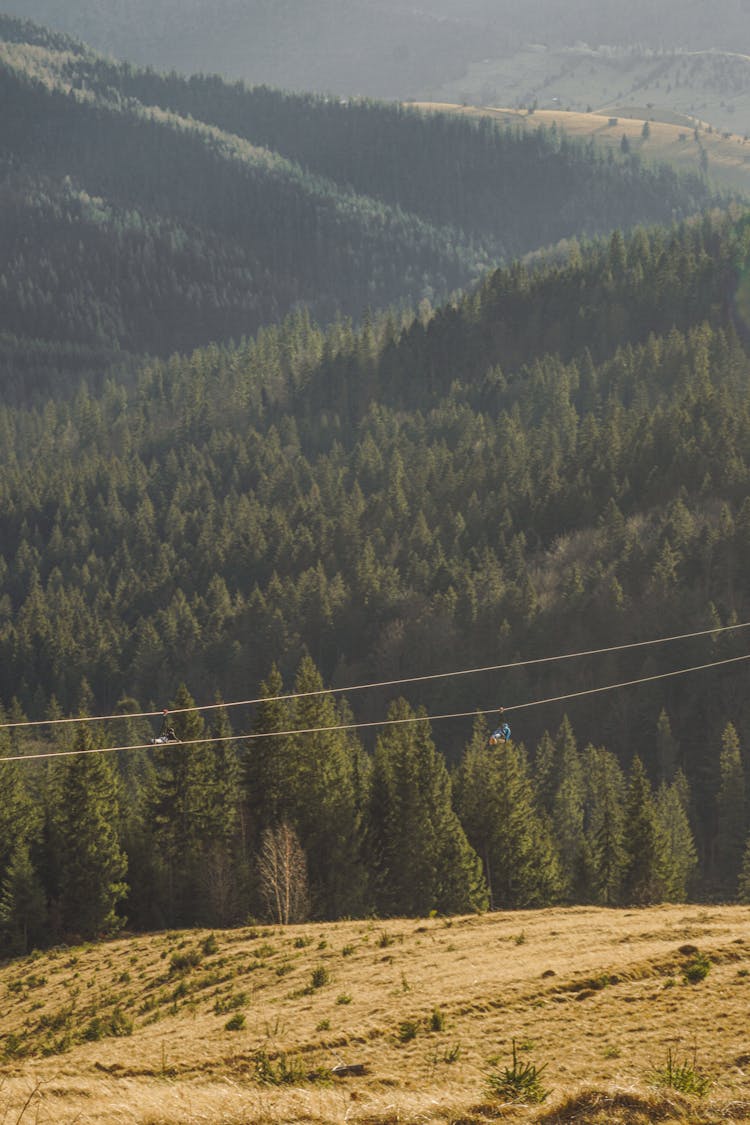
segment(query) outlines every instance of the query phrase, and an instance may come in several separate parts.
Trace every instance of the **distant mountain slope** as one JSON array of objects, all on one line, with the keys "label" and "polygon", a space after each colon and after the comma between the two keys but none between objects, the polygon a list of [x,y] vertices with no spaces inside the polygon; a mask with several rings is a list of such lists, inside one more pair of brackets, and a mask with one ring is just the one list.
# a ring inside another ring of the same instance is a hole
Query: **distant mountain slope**
[{"label": "distant mountain slope", "polygon": [[628,107],[641,107],[641,117],[680,123],[689,128],[704,122],[717,129],[742,134],[750,132],[750,56],[732,51],[645,48],[642,43],[622,47],[604,46],[594,47],[581,43],[546,46],[528,43],[511,54],[484,58],[471,64],[467,72],[457,78],[448,78],[433,89],[434,100],[500,106],[599,112],[615,116],[625,114]]},{"label": "distant mountain slope", "polygon": [[396,98],[435,98],[447,94],[445,84],[466,76],[471,64],[510,56],[528,45],[569,46],[577,43],[662,49],[720,50],[750,54],[750,9],[744,0],[662,0],[657,4],[644,0],[623,4],[618,0],[577,0],[562,5],[558,0],[423,0],[418,6],[405,0],[217,0],[210,4],[196,0],[5,0],[4,10],[87,40],[99,49],[132,62],[188,72],[218,73],[255,84],[266,83],[291,89]]},{"label": "distant mountain slope", "polygon": [[[750,584],[745,563],[750,521],[750,421],[746,351],[748,219],[741,215],[687,224],[674,233],[637,231],[628,243],[619,234],[560,263],[498,271],[465,299],[407,322],[382,316],[355,333],[344,324],[322,333],[300,313],[238,349],[216,347],[142,367],[132,390],[116,384],[32,411],[4,407],[0,415],[0,698],[43,713],[51,695],[70,708],[84,676],[104,711],[124,689],[139,698],[169,699],[180,681],[235,698],[265,675],[274,659],[285,672],[308,650],[327,678],[346,684],[389,678],[395,667],[423,671],[488,665],[524,653],[541,655],[679,631],[731,617],[750,619]],[[734,701],[731,678],[700,701],[676,685],[668,695],[694,767],[704,738],[729,716],[750,724],[750,704]],[[639,722],[653,730],[662,696],[657,692],[623,715],[594,699],[576,713],[586,732],[624,753]],[[555,672],[555,693],[544,673],[504,677],[504,694],[560,693],[596,683],[592,668]],[[421,695],[425,703],[471,709],[479,699],[458,684]],[[645,666],[641,658],[611,665],[611,680],[634,678]],[[667,653],[648,655],[648,669],[671,667]],[[539,736],[531,715],[523,727]]]},{"label": "distant mountain slope", "polygon": [[3,10],[86,40],[100,50],[135,63],[186,72],[214,72],[256,84],[266,83],[291,89],[374,96],[411,96],[431,83],[462,73],[471,57],[481,57],[483,28],[465,19],[460,10],[449,17],[436,16],[427,5],[416,6],[406,0],[233,0],[207,4],[202,0],[94,0],[6,0]]},{"label": "distant mountain slope", "polygon": [[52,384],[75,371],[91,371],[130,352],[163,354],[215,340],[239,339],[302,304],[321,322],[392,304],[439,300],[476,280],[492,264],[566,238],[683,216],[710,202],[709,192],[698,179],[680,181],[669,170],[643,170],[637,161],[613,162],[547,133],[525,136],[493,125],[366,102],[355,103],[226,85],[217,79],[166,77],[106,61],[80,44],[0,16],[0,227],[6,252],[0,280],[0,370],[5,388]]}]

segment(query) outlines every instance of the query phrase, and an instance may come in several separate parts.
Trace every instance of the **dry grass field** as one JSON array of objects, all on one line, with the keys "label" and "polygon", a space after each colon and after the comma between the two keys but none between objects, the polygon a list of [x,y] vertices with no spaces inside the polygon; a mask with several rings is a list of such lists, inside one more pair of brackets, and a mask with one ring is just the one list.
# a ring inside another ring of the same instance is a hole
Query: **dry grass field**
[{"label": "dry grass field", "polygon": [[[629,911],[577,908],[447,919],[370,921],[138,935],[16,960],[0,967],[0,1123],[186,1125],[193,1123],[349,1123],[357,1125],[512,1122],[750,1122],[750,907],[669,906]],[[513,1092],[491,1089],[490,1078],[511,1069],[515,1041],[517,1079],[534,1066],[548,1097],[540,1104],[513,1103]],[[334,1077],[332,1068],[361,1063],[365,1073]],[[701,1092],[679,1092],[686,1076],[708,1086]]]},{"label": "dry grass field", "polygon": [[[649,111],[643,107],[629,106],[605,113],[568,112],[561,109],[537,110],[530,114],[524,110],[470,106],[441,102],[412,103],[426,111],[454,112],[470,116],[490,116],[505,124],[533,130],[543,126],[550,128],[554,123],[558,129],[572,137],[585,140],[592,139],[598,145],[619,151],[623,135],[627,136],[631,151],[639,154],[644,161],[670,163],[676,170],[697,173],[701,172],[701,151],[705,151],[708,162],[708,176],[719,190],[750,194],[750,140],[738,134],[707,130],[704,122],[682,121],[659,121],[648,118]],[[645,119],[649,121],[650,136],[646,139],[641,136]],[[698,124],[698,141],[693,133]]]}]

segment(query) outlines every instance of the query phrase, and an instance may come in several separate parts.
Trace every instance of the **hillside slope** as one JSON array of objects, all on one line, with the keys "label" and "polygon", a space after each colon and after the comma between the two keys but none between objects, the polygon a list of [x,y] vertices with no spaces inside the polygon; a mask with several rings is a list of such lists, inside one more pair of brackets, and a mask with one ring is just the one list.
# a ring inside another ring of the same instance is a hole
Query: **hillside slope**
[{"label": "hillside slope", "polygon": [[128,354],[166,354],[214,341],[238,340],[301,306],[324,324],[341,314],[358,318],[369,308],[439,300],[476,280],[490,265],[557,239],[692,213],[711,198],[698,179],[679,181],[671,172],[610,163],[583,149],[502,132],[493,126],[367,103],[352,104],[228,86],[218,80],[163,77],[110,63],[79,44],[0,16],[0,91],[6,111],[0,122],[0,220],[6,253],[0,285],[0,349],[5,389],[18,397],[54,386],[69,388],[76,375],[101,374],[108,363],[125,364]]},{"label": "hillside slope", "polygon": [[[52,0],[6,0],[5,11],[84,39],[102,51],[136,63],[189,72],[213,72],[247,81],[348,96],[365,95],[390,98],[443,97],[446,82],[460,82],[470,90],[476,75],[507,67],[515,74],[530,45],[569,48],[583,44],[665,52],[682,49],[750,53],[750,17],[743,0],[717,0],[709,5],[699,0],[665,0],[656,6],[641,0],[623,6],[615,0],[581,0],[561,6],[557,0],[424,0],[418,7],[403,0],[265,0],[219,0],[208,9],[196,0],[176,5],[174,0],[66,0],[64,6]],[[529,89],[521,78],[516,93]]]},{"label": "hillside slope", "polygon": [[[321,332],[301,313],[238,349],[215,348],[143,367],[132,390],[118,385],[32,410],[4,408],[0,502],[0,697],[39,718],[55,707],[75,709],[84,677],[98,713],[109,712],[123,693],[142,700],[169,701],[183,680],[199,699],[244,699],[276,663],[288,683],[307,651],[327,682],[341,686],[591,648],[750,618],[750,586],[744,560],[748,542],[750,459],[746,215],[739,210],[667,231],[637,232],[525,268],[494,272],[475,293],[431,314],[374,318],[358,332],[343,324]],[[658,714],[667,708],[707,841],[712,835],[721,733],[730,720],[746,744],[750,709],[738,669],[718,669],[697,691],[685,681],[571,704],[570,716],[583,743],[607,744],[627,764],[635,746],[656,773]],[[433,711],[489,709],[503,697],[521,702],[642,676],[745,651],[739,639],[611,658],[606,664],[511,672],[497,686],[487,678],[415,687],[409,698]],[[560,706],[525,716],[519,736],[530,745],[563,719]],[[468,724],[437,731],[440,748],[454,761],[467,742]],[[358,700],[358,718],[382,718],[389,696]]]},{"label": "hillside slope", "polygon": [[679,172],[707,177],[718,189],[740,197],[750,195],[750,146],[747,137],[733,132],[720,132],[702,122],[695,122],[677,115],[674,121],[653,118],[652,110],[644,106],[627,106],[611,112],[577,112],[554,108],[529,111],[502,107],[435,102],[414,104],[425,111],[491,119],[506,127],[510,126],[533,133],[541,129],[559,131],[565,136],[578,141],[592,141],[603,153],[611,152],[621,158],[624,148],[647,164],[665,163]]},{"label": "hillside slope", "polygon": [[[750,957],[750,916],[746,908],[674,906],[629,912],[586,909],[531,912],[451,919],[409,920],[133,936],[100,945],[64,949],[0,966],[2,1052],[0,1056],[0,1111],[14,1121],[26,1102],[39,1125],[144,1125],[148,1122],[335,1122],[440,1125],[452,1120],[477,1125],[499,1118],[513,1122],[585,1121],[592,1125],[660,1120],[672,1123],[750,1120],[746,1027]],[[510,1067],[514,1042],[521,1063],[544,1067],[540,1082],[550,1093],[544,1105],[510,1107],[488,1089],[488,1075]],[[712,1083],[705,1100],[662,1087],[670,1053],[675,1065],[693,1066]],[[685,976],[701,955],[710,968],[706,978],[690,985]],[[363,1064],[364,1075],[334,1078],[330,1070],[338,1064]]]},{"label": "hillside slope", "polygon": [[[708,123],[715,129],[745,136],[750,130],[750,55],[728,50],[647,49],[642,43],[637,46],[589,46],[584,43],[548,46],[546,41],[526,45],[519,50],[473,63],[461,78],[451,78],[431,89],[433,99],[505,106],[594,112],[607,116],[626,115],[629,107],[641,107],[641,118],[679,123],[690,130],[695,124]],[[617,43],[606,38],[605,44]]]}]

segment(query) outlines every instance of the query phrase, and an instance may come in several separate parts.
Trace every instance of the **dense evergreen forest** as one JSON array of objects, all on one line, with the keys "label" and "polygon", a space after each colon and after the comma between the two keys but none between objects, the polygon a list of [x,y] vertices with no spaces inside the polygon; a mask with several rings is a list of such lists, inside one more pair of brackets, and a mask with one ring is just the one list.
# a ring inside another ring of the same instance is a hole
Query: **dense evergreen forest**
[{"label": "dense evergreen forest", "polygon": [[[639,641],[750,620],[750,214],[738,207],[685,218],[709,200],[704,185],[572,147],[553,133],[522,137],[493,127],[361,102],[352,104],[137,71],[29,26],[2,18],[0,153],[0,755],[146,744],[156,727],[134,713],[170,708],[181,745],[0,764],[0,935],[10,951],[115,929],[272,918],[459,911],[563,902],[640,903],[688,897],[750,897],[750,700],[744,663],[542,707],[534,701],[745,654],[743,631],[581,660],[348,693],[346,687]],[[487,727],[498,705],[510,707],[513,741],[489,748]],[[97,725],[46,725],[52,718],[115,713],[126,717]],[[562,244],[496,270],[492,263],[552,241]],[[672,225],[622,233],[642,216]],[[195,707],[261,696],[255,707]],[[426,721],[448,711],[470,718]]]},{"label": "dense evergreen forest", "polygon": [[[110,378],[99,395],[82,386],[74,398],[0,410],[0,695],[11,720],[171,707],[178,737],[224,739],[209,745],[6,765],[0,836],[1,920],[13,945],[98,933],[126,915],[134,927],[229,922],[251,913],[276,915],[269,874],[280,849],[296,856],[297,910],[323,917],[568,902],[637,903],[669,898],[750,895],[747,793],[750,698],[745,664],[511,714],[513,743],[486,748],[488,712],[747,652],[744,632],[599,658],[440,681],[356,695],[308,695],[319,690],[625,643],[750,619],[749,215],[736,208],[666,230],[620,232],[564,258],[495,271],[474,292],[435,311],[374,316],[356,331],[344,320],[322,330],[301,310],[237,348],[215,346],[143,365],[133,386]],[[128,718],[105,728],[5,728],[4,751],[142,743],[154,728]],[[425,712],[483,711],[476,721],[402,723],[367,736],[342,730],[274,739],[271,732],[336,726],[349,720],[416,719]],[[268,701],[248,711],[194,712],[193,703],[253,698],[261,686]],[[290,689],[305,696],[288,704],[275,698]]]},{"label": "dense evergreen forest", "polygon": [[70,389],[84,374],[95,380],[112,364],[122,376],[132,355],[164,356],[214,341],[237,342],[302,306],[322,325],[341,314],[360,320],[365,310],[441,301],[473,283],[493,265],[569,238],[688,216],[711,201],[705,183],[679,178],[668,169],[645,169],[636,160],[607,160],[550,132],[524,135],[492,125],[369,102],[352,103],[228,85],[214,78],[164,76],[109,62],[77,43],[0,16],[0,247],[0,379],[5,399],[23,404],[31,395]]}]

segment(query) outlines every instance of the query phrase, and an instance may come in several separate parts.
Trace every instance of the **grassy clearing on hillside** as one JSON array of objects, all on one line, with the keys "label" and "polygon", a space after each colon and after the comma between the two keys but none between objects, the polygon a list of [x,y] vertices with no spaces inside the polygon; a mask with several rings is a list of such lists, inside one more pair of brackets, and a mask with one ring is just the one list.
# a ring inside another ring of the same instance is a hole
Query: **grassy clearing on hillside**
[{"label": "grassy clearing on hillside", "polygon": [[750,59],[747,55],[712,50],[657,52],[607,46],[592,48],[584,45],[548,47],[536,43],[502,57],[488,58],[471,64],[465,74],[432,89],[429,100],[492,105],[509,105],[519,110],[532,105],[544,110],[594,111],[600,114],[615,113],[618,107],[631,104],[648,107],[648,115],[667,122],[678,115],[710,121],[717,130],[744,134],[750,131]]},{"label": "grassy clearing on hillside", "polygon": [[[704,123],[698,123],[698,140],[695,135],[696,122],[676,123],[652,120],[644,116],[648,111],[644,107],[628,106],[605,113],[584,113],[559,110],[537,110],[532,113],[511,109],[422,102],[415,105],[424,110],[458,113],[469,116],[489,116],[505,124],[533,130],[542,126],[549,128],[554,124],[564,133],[582,140],[593,139],[599,146],[620,152],[623,136],[627,137],[631,152],[638,153],[644,161],[669,163],[678,171],[700,173],[703,169],[701,152],[706,154],[708,175],[717,188],[750,195],[750,140],[737,134],[708,130]],[[648,119],[650,135],[646,140],[642,135],[644,122]]]},{"label": "grassy clearing on hillside", "polygon": [[[372,921],[141,935],[14,961],[0,967],[0,1121],[30,1120],[45,1123],[126,1123],[247,1122],[476,1123],[499,1119],[535,1122],[750,1121],[750,1050],[746,1031],[750,985],[750,908],[670,906],[618,912],[583,908],[448,919]],[[662,1078],[691,1068],[707,1080],[703,1096],[668,1087]],[[527,1089],[530,1073],[547,1096],[535,1106],[515,1099],[507,1091]],[[365,1073],[336,1077],[333,1067],[362,1066]],[[690,973],[696,963],[709,966],[705,973]]]}]

